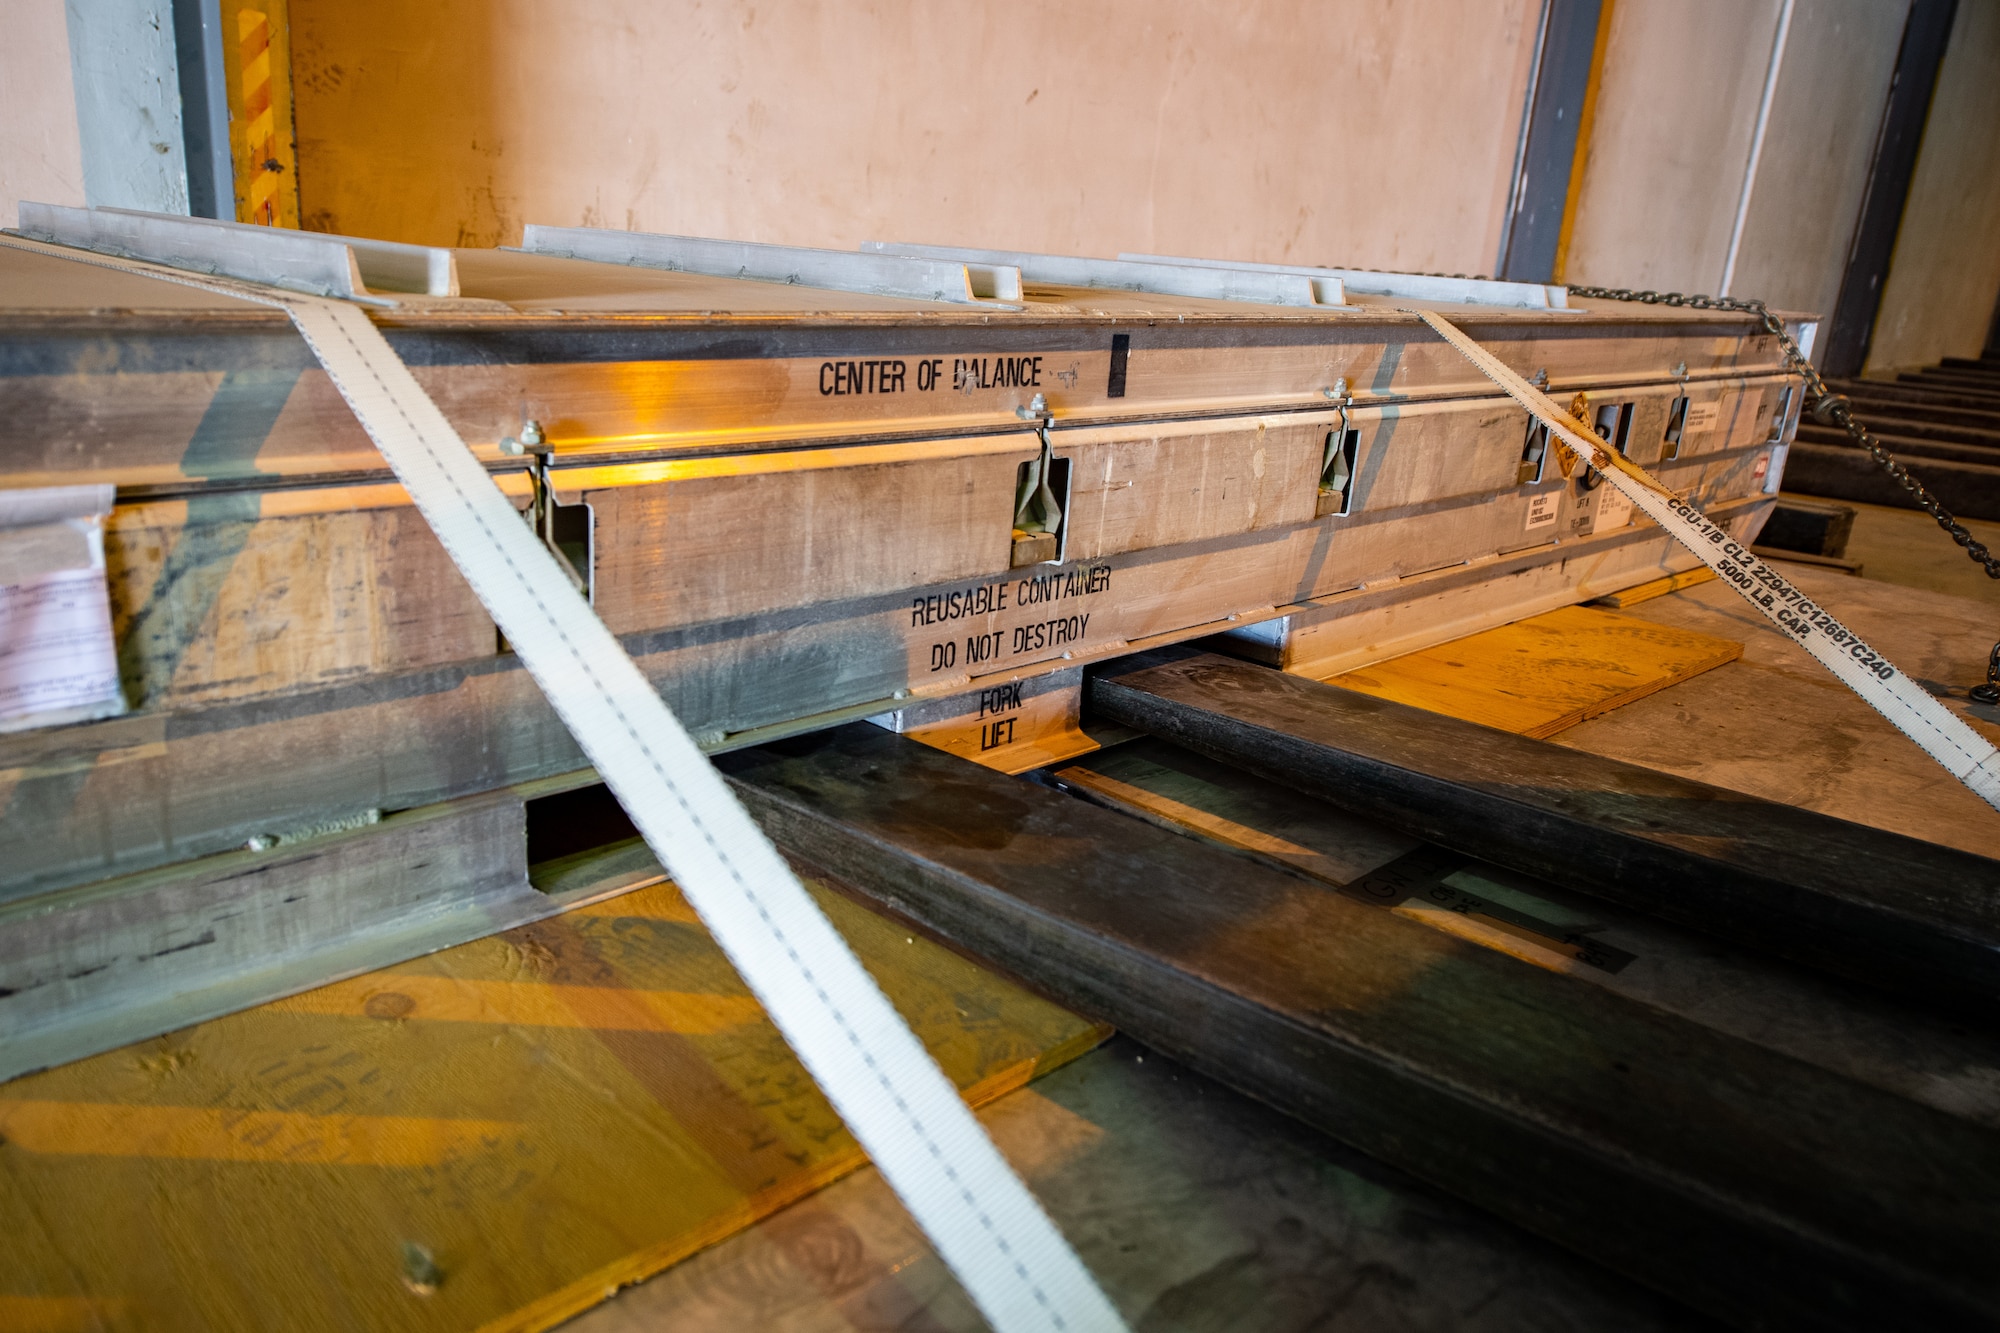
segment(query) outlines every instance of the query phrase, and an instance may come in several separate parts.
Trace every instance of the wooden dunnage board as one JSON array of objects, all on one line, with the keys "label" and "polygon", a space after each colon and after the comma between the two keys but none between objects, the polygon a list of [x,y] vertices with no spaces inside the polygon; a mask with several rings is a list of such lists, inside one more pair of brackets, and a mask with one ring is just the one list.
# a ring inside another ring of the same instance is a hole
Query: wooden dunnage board
[{"label": "wooden dunnage board", "polygon": [[2000,1233],[2000,1138],[1993,1131],[1355,901],[1313,880],[1002,775],[871,727],[850,727],[725,757],[721,763],[782,845],[956,944],[1148,1043],[1420,1177],[1736,1324],[1751,1327],[1995,1327],[2000,1283],[1989,1258]]},{"label": "wooden dunnage board", "polygon": [[1535,738],[1546,738],[1602,713],[1742,657],[1742,644],[1589,607],[1566,607],[1330,678],[1327,684]]},{"label": "wooden dunnage board", "polygon": [[1188,650],[1164,650],[1131,658],[1090,681],[1090,707],[1105,720],[1147,730],[1211,757],[1272,777],[1430,841],[1723,938],[1862,982],[1988,1015],[2000,1011],[2000,865],[1982,857],[1224,658]]},{"label": "wooden dunnage board", "polygon": [[[0,1327],[24,1332],[61,1329],[542,1330],[859,1167],[867,1160],[672,884],[659,883],[551,919],[0,1085]],[[951,1079],[979,1106],[1097,1044],[1109,1031],[1033,996],[844,898],[820,890],[819,900]]]},{"label": "wooden dunnage board", "polygon": [[1545,970],[1557,971],[1699,1024],[1999,1131],[2000,1108],[1987,1096],[1991,1071],[2000,1065],[2000,1033],[1947,1012],[1928,1012],[1884,993],[1774,961],[1761,954],[1420,841],[1311,796],[1152,737],[1141,737],[1067,761],[1049,775],[1063,790],[1178,833],[1196,836],[1302,873],[1351,898]]}]

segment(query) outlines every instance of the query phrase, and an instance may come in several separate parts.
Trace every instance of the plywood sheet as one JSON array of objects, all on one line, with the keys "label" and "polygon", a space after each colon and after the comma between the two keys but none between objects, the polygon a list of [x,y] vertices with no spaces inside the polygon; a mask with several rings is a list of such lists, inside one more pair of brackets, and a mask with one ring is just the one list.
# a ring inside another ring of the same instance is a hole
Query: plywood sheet
[{"label": "plywood sheet", "polygon": [[[0,1086],[0,1327],[33,1328],[543,1329],[856,1168],[865,1158],[675,889],[664,883],[586,909]],[[1097,1044],[1106,1032],[822,889],[818,898],[947,1073],[976,1105]]]},{"label": "plywood sheet", "polygon": [[1567,607],[1329,678],[1330,684],[1532,737],[1545,738],[1619,706],[1741,657],[1741,643],[1590,607]]},{"label": "plywood sheet", "polygon": [[[1643,605],[1635,615],[1665,628],[1732,637],[1746,646],[1742,662],[1586,723],[1560,736],[1556,743],[1985,856],[2000,857],[2000,816],[1765,620],[1727,584],[1717,580]],[[2000,743],[2000,711],[1967,703],[1965,689],[1982,679],[1995,634],[1991,603],[1793,564],[1785,577],[1989,738]],[[1962,559],[1943,538],[1932,532],[1939,563]]]}]

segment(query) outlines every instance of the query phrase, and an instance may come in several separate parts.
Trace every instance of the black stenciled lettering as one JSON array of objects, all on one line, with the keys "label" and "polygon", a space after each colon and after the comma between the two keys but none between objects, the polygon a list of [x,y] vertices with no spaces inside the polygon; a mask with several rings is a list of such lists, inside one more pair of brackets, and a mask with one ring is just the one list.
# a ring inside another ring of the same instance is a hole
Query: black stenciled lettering
[{"label": "black stenciled lettering", "polygon": [[1016,653],[1031,652],[1060,646],[1065,643],[1080,641],[1086,633],[1090,613],[1060,618],[1014,628],[1011,649]]},{"label": "black stenciled lettering", "polygon": [[1111,568],[1107,565],[1096,565],[1023,578],[1015,584],[1016,600],[1023,605],[1040,604],[1072,597],[1092,595],[1107,590],[1111,582]]},{"label": "black stenciled lettering", "polygon": [[848,396],[874,394],[902,393],[905,389],[907,365],[899,360],[823,361],[819,371],[819,388],[822,396]]},{"label": "black stenciled lettering", "polygon": [[[1019,709],[1022,705],[1022,683],[1014,682],[981,692],[979,716],[984,717]],[[990,636],[998,646],[999,631]]]},{"label": "black stenciled lettering", "polygon": [[1008,605],[1009,585],[1003,581],[966,587],[912,600],[912,627],[918,627],[1004,611]]}]

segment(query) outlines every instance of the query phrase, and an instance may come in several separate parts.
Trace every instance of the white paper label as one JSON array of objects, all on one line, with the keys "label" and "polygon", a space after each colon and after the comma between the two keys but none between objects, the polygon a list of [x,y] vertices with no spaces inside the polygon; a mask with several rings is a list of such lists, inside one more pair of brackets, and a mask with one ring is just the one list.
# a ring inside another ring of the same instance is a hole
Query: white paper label
[{"label": "white paper label", "polygon": [[1593,531],[1602,532],[1622,528],[1630,522],[1633,506],[1633,502],[1613,485],[1605,485],[1600,488],[1597,503],[1597,516]]},{"label": "white paper label", "polygon": [[1690,403],[1686,412],[1683,425],[1683,437],[1716,428],[1720,417],[1720,402],[1715,400],[1704,402]]},{"label": "white paper label", "polygon": [[1553,524],[1557,520],[1560,503],[1560,491],[1547,491],[1532,496],[1528,507],[1525,528],[1529,530]]},{"label": "white paper label", "polygon": [[69,569],[37,576],[21,583],[0,586],[0,731],[123,711],[104,570],[99,566]]}]

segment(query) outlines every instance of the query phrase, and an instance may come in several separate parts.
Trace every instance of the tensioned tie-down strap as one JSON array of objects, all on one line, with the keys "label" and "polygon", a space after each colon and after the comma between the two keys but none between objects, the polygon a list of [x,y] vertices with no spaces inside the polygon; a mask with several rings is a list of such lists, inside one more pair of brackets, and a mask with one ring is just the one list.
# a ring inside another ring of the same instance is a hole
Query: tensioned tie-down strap
[{"label": "tensioned tie-down strap", "polygon": [[2000,751],[1872,648],[1690,504],[1679,499],[1646,472],[1590,434],[1547,397],[1451,323],[1430,311],[1409,309],[1581,457],[1599,469],[1610,483],[1712,568],[1721,579],[1966,786],[1990,804],[2000,809]]},{"label": "tensioned tie-down strap", "polygon": [[992,1144],[957,1092],[653,688],[361,309],[350,303],[225,281],[194,279],[154,266],[28,244],[28,248],[280,307],[290,316],[457,566],[595,767],[788,1042],[991,1324],[1004,1333],[1123,1330],[1123,1322],[1062,1236]]}]

